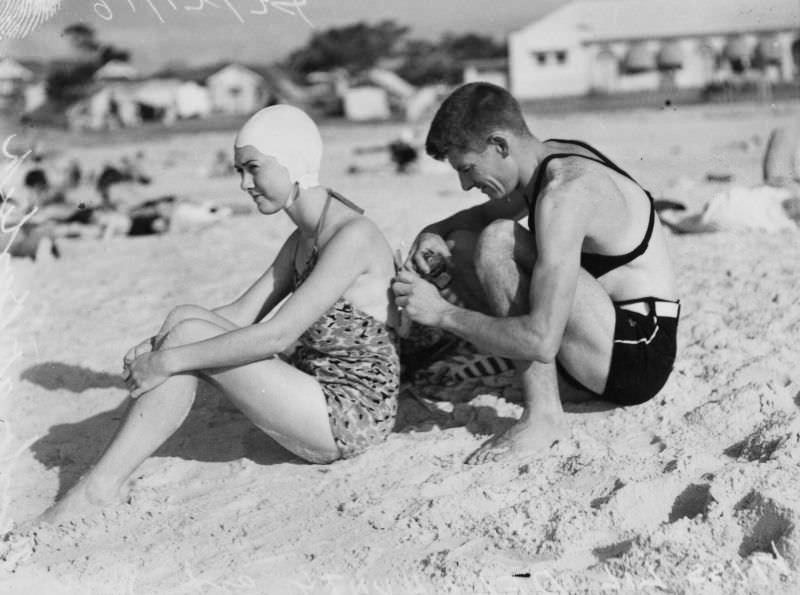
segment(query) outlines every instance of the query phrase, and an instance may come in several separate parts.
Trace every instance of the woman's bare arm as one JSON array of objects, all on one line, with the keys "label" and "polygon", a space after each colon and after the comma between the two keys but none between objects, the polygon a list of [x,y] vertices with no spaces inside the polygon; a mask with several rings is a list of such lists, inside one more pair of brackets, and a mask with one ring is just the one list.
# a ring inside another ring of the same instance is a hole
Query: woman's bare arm
[{"label": "woman's bare arm", "polygon": [[[282,246],[276,258],[268,268],[244,293],[231,303],[210,310],[222,318],[221,322],[228,326],[244,327],[255,323],[266,315],[286,297],[291,290],[293,259],[298,234],[293,233]],[[141,355],[159,348],[164,339],[173,328],[187,317],[187,309],[198,308],[195,306],[177,306],[170,311],[157,333],[129,349],[123,358],[123,362],[127,365]]]},{"label": "woman's bare arm", "polygon": [[299,234],[295,231],[282,246],[270,267],[240,296],[231,303],[213,309],[214,312],[241,327],[253,324],[270,312],[290,293],[291,289],[293,270],[293,258]]},{"label": "woman's bare arm", "polygon": [[164,368],[169,374],[218,367],[242,365],[267,358],[286,349],[309,327],[328,310],[369,267],[374,247],[381,238],[380,233],[371,221],[364,219],[357,219],[344,225],[326,244],[312,273],[269,320],[227,332],[207,340],[161,351]]}]

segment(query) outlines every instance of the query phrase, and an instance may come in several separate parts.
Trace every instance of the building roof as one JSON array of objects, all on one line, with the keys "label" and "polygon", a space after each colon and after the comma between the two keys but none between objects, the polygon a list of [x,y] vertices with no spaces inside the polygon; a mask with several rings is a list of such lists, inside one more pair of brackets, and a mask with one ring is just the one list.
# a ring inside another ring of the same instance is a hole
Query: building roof
[{"label": "building roof", "polygon": [[167,79],[176,78],[185,81],[190,81],[200,83],[205,83],[206,79],[226,66],[230,62],[222,62],[209,65],[197,66],[168,66],[149,75],[149,78],[162,79]]},{"label": "building roof", "polygon": [[[291,81],[287,73],[279,66],[275,64],[263,64],[241,63],[241,66],[262,77],[267,87],[272,94],[278,96],[281,100],[296,103],[301,103],[307,99],[305,91]],[[164,79],[171,78],[205,84],[208,78],[234,63],[229,61],[209,65],[194,67],[174,67],[163,69],[153,74],[148,78]]]},{"label": "building roof", "polygon": [[206,78],[206,84],[212,84],[216,81],[223,81],[233,77],[239,79],[245,79],[257,83],[263,83],[263,77],[258,73],[243,64],[233,62],[226,65]]},{"label": "building roof", "polygon": [[11,58],[0,59],[0,79],[11,79],[30,80],[34,77],[34,73],[29,69],[22,65],[17,61]]},{"label": "building roof", "polygon": [[140,74],[138,70],[128,63],[117,60],[113,60],[108,62],[96,71],[94,77],[99,80],[114,79],[132,80],[140,78]]},{"label": "building roof", "polygon": [[[688,36],[736,34],[796,30],[800,29],[800,2],[796,0],[579,0],[560,7],[515,33],[520,34],[552,30],[574,33],[578,39],[584,42],[603,42]],[[551,36],[547,35],[545,45],[550,45]]]}]

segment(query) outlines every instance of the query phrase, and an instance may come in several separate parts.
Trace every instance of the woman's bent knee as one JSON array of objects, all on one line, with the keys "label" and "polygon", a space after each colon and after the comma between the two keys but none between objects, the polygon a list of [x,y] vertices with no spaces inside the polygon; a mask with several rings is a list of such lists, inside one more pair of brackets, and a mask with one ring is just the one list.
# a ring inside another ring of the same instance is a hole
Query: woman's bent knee
[{"label": "woman's bent knee", "polygon": [[225,330],[207,320],[199,318],[185,318],[177,323],[167,334],[162,345],[165,347],[173,347],[203,340],[217,335]]},{"label": "woman's bent knee", "polygon": [[181,321],[194,318],[205,318],[204,314],[208,312],[204,307],[191,304],[186,304],[182,305],[179,305],[173,308],[168,315],[168,318],[175,323],[181,322]]}]

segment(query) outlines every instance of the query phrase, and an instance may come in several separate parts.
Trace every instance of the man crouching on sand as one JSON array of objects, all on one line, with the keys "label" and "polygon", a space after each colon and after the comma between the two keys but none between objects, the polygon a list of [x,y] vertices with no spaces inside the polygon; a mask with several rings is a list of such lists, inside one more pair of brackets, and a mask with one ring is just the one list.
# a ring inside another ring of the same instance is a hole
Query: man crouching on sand
[{"label": "man crouching on sand", "polygon": [[[514,359],[524,395],[524,411],[519,421],[504,433],[493,437],[467,458],[470,464],[516,455],[528,455],[546,450],[565,433],[565,423],[561,400],[578,401],[596,397],[626,406],[642,403],[652,398],[666,382],[675,360],[679,308],[672,268],[652,197],[628,174],[591,146],[579,141],[536,139],[528,129],[516,100],[503,89],[487,83],[472,83],[458,88],[439,106],[426,140],[426,152],[438,160],[446,159],[458,174],[463,189],[479,188],[490,200],[425,227],[416,238],[409,257],[410,264],[399,272],[393,285],[398,304],[413,321],[452,332],[486,352]],[[419,275],[430,278],[430,262],[444,259],[451,282],[442,292]],[[528,229],[516,222],[527,216]]]}]

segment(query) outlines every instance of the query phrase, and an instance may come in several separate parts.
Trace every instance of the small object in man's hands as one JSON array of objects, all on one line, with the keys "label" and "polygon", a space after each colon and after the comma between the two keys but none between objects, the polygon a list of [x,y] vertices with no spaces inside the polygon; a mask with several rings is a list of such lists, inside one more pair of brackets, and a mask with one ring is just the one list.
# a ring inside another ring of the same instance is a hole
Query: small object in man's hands
[{"label": "small object in man's hands", "polygon": [[447,270],[447,264],[443,256],[432,252],[424,253],[425,260],[430,270],[428,274],[423,275],[423,278],[435,285],[440,290],[444,289],[452,282],[452,277]]}]

